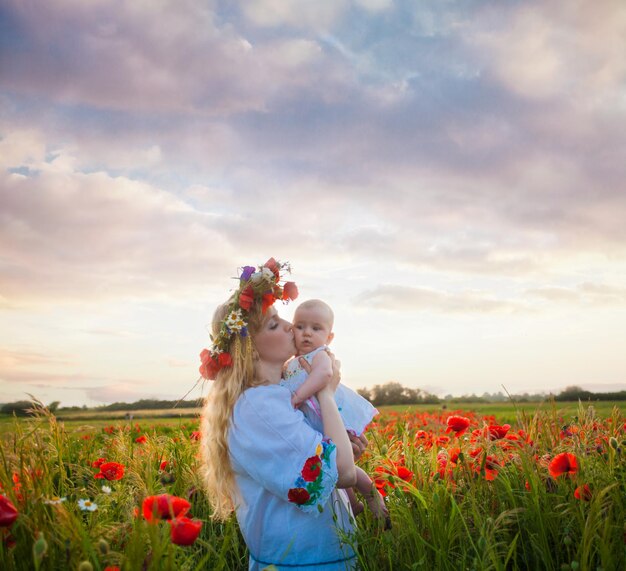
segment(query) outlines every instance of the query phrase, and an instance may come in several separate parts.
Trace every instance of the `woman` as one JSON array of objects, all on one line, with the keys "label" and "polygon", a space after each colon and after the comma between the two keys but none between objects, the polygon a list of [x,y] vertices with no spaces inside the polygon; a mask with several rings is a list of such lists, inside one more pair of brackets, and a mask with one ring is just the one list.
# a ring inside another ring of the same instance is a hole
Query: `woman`
[{"label": "woman", "polygon": [[203,430],[202,447],[206,470],[205,479],[214,519],[224,520],[235,510],[240,527],[250,553],[249,569],[258,570],[273,564],[278,569],[316,569],[330,571],[356,568],[356,557],[352,547],[343,541],[353,530],[353,520],[344,491],[335,489],[354,486],[356,478],[352,445],[345,430],[334,399],[334,391],[339,381],[337,368],[317,395],[322,414],[324,433],[316,432],[306,421],[303,414],[291,406],[289,389],[279,385],[284,362],[295,354],[294,336],[290,324],[279,318],[273,305],[275,299],[295,299],[298,290],[291,281],[280,286],[280,271],[289,267],[271,259],[257,270],[249,266],[244,267],[238,288],[227,303],[217,309],[213,321],[213,348],[202,352],[202,374],[214,381],[203,412]]}]

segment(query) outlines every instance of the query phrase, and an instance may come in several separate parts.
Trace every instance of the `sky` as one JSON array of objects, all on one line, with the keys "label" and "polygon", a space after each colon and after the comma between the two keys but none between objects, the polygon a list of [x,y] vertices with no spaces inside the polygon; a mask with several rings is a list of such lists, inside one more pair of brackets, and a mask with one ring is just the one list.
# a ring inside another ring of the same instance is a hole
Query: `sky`
[{"label": "sky", "polygon": [[[181,398],[198,380],[199,351],[210,344],[208,330],[213,310],[237,286],[238,267],[263,263],[270,257],[291,263],[301,299],[320,298],[332,305],[336,317],[332,347],[342,364],[343,383],[355,389],[393,381],[440,395],[507,391],[511,393],[557,391],[574,384],[596,391],[626,390],[626,3],[621,0],[501,1],[286,0],[0,0],[0,401],[8,402],[32,395],[45,402],[90,406],[148,398]],[[277,308],[289,320],[294,304]],[[188,398],[197,398],[207,389],[197,386]]]}]

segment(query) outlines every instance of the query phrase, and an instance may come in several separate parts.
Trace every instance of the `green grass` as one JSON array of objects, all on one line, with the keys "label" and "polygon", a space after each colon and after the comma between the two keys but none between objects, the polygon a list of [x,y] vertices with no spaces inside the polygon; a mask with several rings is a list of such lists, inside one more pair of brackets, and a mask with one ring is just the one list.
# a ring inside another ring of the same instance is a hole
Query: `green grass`
[{"label": "green grass", "polygon": [[[536,402],[518,403],[505,402],[501,403],[465,403],[461,402],[442,405],[425,404],[417,405],[394,405],[378,407],[380,411],[411,412],[439,412],[450,413],[456,410],[471,411],[481,415],[493,415],[502,423],[506,422],[510,423],[518,421],[518,417],[531,416],[539,412],[548,412],[558,418],[568,419],[576,416],[579,409],[579,402],[546,402],[540,403]],[[620,413],[626,411],[626,401],[595,401],[591,403],[582,403],[585,407],[592,406],[599,417],[608,417],[616,406]]]}]

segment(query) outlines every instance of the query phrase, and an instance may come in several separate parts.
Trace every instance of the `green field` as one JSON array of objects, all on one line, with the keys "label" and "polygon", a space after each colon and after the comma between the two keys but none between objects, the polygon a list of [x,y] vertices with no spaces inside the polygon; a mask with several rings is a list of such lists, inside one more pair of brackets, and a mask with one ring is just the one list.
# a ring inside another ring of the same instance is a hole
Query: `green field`
[{"label": "green field", "polygon": [[[388,412],[402,413],[407,412],[450,413],[456,410],[487,416],[493,415],[501,422],[514,423],[539,412],[548,412],[565,421],[571,420],[578,414],[579,402],[565,402],[541,403],[537,402],[519,403],[504,402],[500,403],[483,403],[461,402],[449,404],[394,405],[378,407],[381,413]],[[131,425],[137,422],[154,427],[165,426],[194,426],[201,412],[200,408],[171,409],[142,409],[130,411],[108,411],[86,410],[65,412],[61,411],[56,416],[59,422],[74,430],[101,428],[106,425]],[[595,401],[591,403],[581,403],[586,407],[591,405],[600,417],[609,417],[616,406],[620,414],[626,413],[626,401]],[[14,417],[7,415],[0,415],[0,433],[10,431]]]},{"label": "green field", "polygon": [[[584,403],[465,403],[384,407],[367,432],[370,446],[359,462],[385,497],[393,528],[387,533],[367,509],[360,517],[356,535],[345,539],[354,544],[362,571],[389,569],[496,570],[616,570],[626,568],[625,532],[626,510],[626,423],[621,402]],[[184,409],[177,418],[170,410],[148,410],[116,413],[81,411],[55,417],[43,410],[37,418],[0,418],[0,497],[4,521],[0,543],[1,571],[87,569],[98,571],[160,571],[199,570],[245,571],[248,567],[248,553],[234,517],[222,524],[211,520],[198,457],[198,409]],[[177,525],[197,526],[192,541],[180,544],[165,521],[149,521],[142,510],[145,502],[163,493],[188,503],[188,515],[177,519]],[[101,462],[113,463],[115,470],[99,475]],[[461,420],[468,431],[451,427]],[[9,503],[15,515],[7,519]]]},{"label": "green field", "polygon": [[[498,403],[461,403],[446,404],[444,409],[443,404],[432,405],[390,406],[380,407],[380,411],[396,411],[401,412],[405,411],[424,412],[445,412],[450,413],[456,410],[474,412],[480,415],[494,415],[499,422],[514,423],[525,416],[532,416],[538,412],[554,412],[557,417],[561,417],[565,420],[570,420],[578,414],[579,402],[560,402],[548,403],[544,402],[512,403],[508,402]],[[609,417],[616,406],[620,414],[626,413],[626,401],[595,401],[591,403],[582,403],[585,407],[592,406],[599,417]]]}]

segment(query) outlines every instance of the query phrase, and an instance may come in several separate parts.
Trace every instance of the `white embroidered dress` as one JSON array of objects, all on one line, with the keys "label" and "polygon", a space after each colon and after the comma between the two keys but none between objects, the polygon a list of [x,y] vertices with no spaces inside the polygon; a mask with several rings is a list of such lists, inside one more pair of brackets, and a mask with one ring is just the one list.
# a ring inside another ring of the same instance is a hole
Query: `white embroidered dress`
[{"label": "white embroidered dress", "polygon": [[288,388],[278,385],[252,387],[242,394],[235,405],[228,438],[231,461],[239,494],[235,500],[237,520],[250,553],[249,570],[258,571],[272,564],[280,571],[337,571],[356,568],[356,556],[351,546],[343,541],[353,530],[353,520],[345,491],[334,489],[338,478],[335,445],[310,426],[301,411],[292,409]]},{"label": "white embroidered dress", "polygon": [[[348,387],[340,383],[335,392],[335,400],[346,429],[360,436],[378,411],[370,402]],[[288,362],[280,385],[286,386],[293,394],[304,383],[307,377],[307,373],[300,364],[297,356]],[[319,404],[314,396],[300,407],[311,424],[317,431],[323,431],[323,425],[319,410]],[[310,364],[313,360],[314,356],[319,352],[328,348],[324,345],[302,356]]]}]

